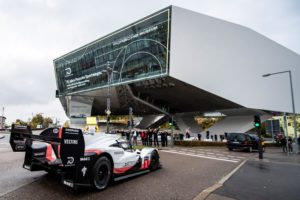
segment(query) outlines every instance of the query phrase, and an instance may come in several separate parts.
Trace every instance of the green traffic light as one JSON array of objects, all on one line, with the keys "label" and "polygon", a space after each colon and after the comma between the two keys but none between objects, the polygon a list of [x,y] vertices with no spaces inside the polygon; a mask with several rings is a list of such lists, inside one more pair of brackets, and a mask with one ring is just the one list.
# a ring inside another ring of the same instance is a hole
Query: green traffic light
[{"label": "green traffic light", "polygon": [[260,127],[260,123],[255,123],[255,127]]}]

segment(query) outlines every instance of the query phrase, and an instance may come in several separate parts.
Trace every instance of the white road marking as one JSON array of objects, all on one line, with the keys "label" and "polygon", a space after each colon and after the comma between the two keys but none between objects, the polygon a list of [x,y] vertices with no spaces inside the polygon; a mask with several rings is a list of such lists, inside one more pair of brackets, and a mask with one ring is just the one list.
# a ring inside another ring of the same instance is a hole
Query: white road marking
[{"label": "white road marking", "polygon": [[197,155],[186,153],[174,151],[164,150],[160,150],[163,152],[171,153],[176,154],[185,155],[195,157],[205,158],[210,159],[222,161],[231,162],[235,163],[239,162],[239,161],[231,159],[220,158],[209,156],[199,155],[199,154]]}]

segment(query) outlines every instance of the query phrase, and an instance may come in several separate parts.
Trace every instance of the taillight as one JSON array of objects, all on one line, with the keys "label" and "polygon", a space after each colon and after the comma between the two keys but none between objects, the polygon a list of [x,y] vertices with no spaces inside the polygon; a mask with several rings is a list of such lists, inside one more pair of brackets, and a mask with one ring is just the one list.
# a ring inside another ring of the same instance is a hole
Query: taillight
[{"label": "taillight", "polygon": [[248,143],[248,141],[246,140],[242,142],[242,144],[247,145]]}]

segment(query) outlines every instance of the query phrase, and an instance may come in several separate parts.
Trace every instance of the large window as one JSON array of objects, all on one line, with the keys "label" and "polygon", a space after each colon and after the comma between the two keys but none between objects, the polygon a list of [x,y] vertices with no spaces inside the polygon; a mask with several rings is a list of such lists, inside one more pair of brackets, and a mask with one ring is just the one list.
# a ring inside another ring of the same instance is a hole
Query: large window
[{"label": "large window", "polygon": [[54,60],[55,70],[58,87],[60,94],[67,94],[85,91],[108,86],[108,76],[112,85],[119,84],[152,78],[158,76],[166,76],[168,72],[169,48],[170,10],[166,9],[115,32],[64,56]]}]

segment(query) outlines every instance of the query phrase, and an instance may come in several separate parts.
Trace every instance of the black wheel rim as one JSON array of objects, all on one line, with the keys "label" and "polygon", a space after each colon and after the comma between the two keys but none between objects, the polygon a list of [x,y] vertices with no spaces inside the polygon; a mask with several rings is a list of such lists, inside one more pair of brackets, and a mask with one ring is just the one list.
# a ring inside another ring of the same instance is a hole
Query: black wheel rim
[{"label": "black wheel rim", "polygon": [[106,184],[107,179],[109,171],[107,166],[105,165],[101,165],[99,168],[97,175],[97,178],[100,185],[102,186]]}]

